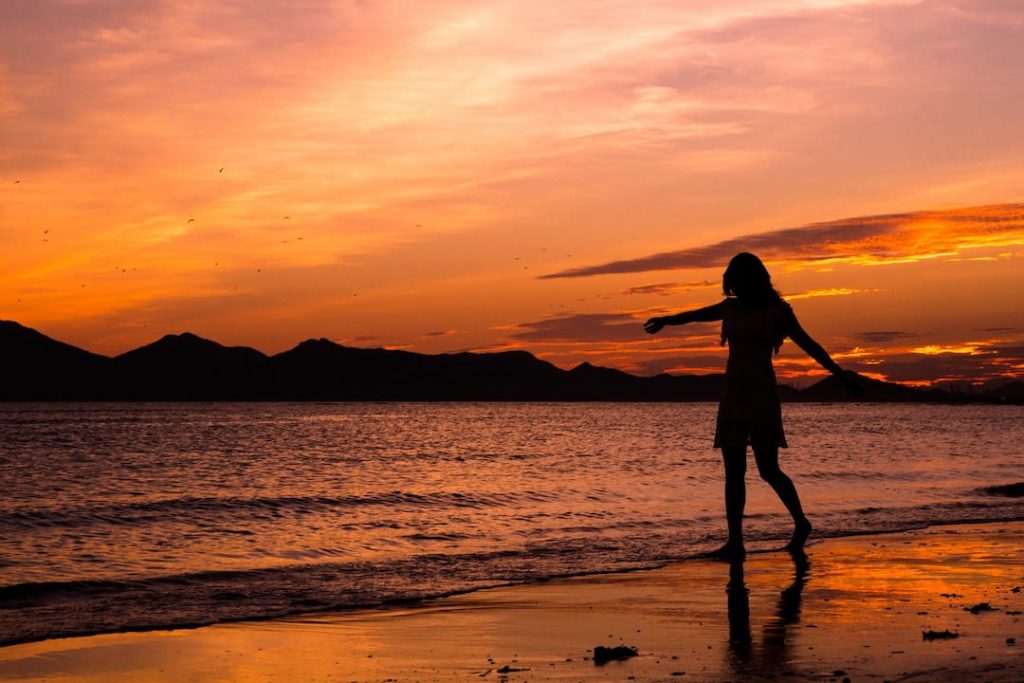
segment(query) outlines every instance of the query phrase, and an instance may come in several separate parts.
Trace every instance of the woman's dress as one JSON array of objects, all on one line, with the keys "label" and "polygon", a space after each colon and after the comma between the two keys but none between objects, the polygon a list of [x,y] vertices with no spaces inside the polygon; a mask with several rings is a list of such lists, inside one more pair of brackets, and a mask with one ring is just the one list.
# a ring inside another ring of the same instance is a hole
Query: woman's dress
[{"label": "woman's dress", "polygon": [[783,427],[778,386],[772,363],[772,357],[788,333],[793,315],[791,307],[781,300],[758,306],[747,305],[736,298],[729,298],[723,301],[722,340],[730,346],[722,393],[718,413],[714,447],[742,447],[746,445],[787,448],[787,444]]}]

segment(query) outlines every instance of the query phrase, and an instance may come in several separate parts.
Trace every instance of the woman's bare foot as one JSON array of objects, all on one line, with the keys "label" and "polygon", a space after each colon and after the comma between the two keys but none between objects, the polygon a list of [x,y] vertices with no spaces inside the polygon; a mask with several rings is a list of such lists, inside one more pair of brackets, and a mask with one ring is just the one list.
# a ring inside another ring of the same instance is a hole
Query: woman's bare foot
[{"label": "woman's bare foot", "polygon": [[797,521],[791,541],[785,548],[791,551],[798,551],[802,550],[813,529],[811,524],[805,517],[801,520]]},{"label": "woman's bare foot", "polygon": [[737,543],[730,541],[725,544],[717,550],[708,553],[708,557],[721,560],[727,561],[742,560],[745,556],[745,549],[742,543]]}]

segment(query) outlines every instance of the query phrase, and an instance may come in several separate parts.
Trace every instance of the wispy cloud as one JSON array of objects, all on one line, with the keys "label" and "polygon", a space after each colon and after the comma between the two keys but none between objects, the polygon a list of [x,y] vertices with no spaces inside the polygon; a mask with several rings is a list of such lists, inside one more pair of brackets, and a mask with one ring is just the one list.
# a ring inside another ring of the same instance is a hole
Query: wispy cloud
[{"label": "wispy cloud", "polygon": [[953,255],[973,248],[1024,245],[1024,205],[1015,203],[933,211],[921,211],[850,218],[747,235],[692,248],[565,270],[541,276],[542,280],[678,269],[698,269],[725,265],[736,253],[747,251],[756,253],[767,261],[820,264],[841,262],[868,265],[921,260]]},{"label": "wispy cloud", "polygon": [[644,295],[652,295],[669,296],[689,291],[693,289],[701,289],[718,287],[720,283],[714,283],[708,280],[700,281],[656,283],[631,287],[621,292],[623,296]]},{"label": "wispy cloud", "polygon": [[823,289],[816,289],[794,294],[785,294],[786,300],[796,300],[826,297],[847,296],[856,294],[873,293],[882,291],[878,289],[835,288],[827,288]]},{"label": "wispy cloud", "polygon": [[516,340],[543,341],[583,341],[590,342],[635,341],[643,339],[644,335],[640,320],[627,313],[582,313],[548,318],[519,324],[514,327],[509,337]]},{"label": "wispy cloud", "polygon": [[854,336],[864,341],[875,343],[886,342],[903,339],[913,338],[921,336],[920,334],[911,332],[889,330],[891,331],[867,331],[855,333]]},{"label": "wispy cloud", "polygon": [[928,346],[844,361],[845,365],[853,369],[878,373],[889,381],[923,384],[945,381],[980,381],[1002,377],[1019,377],[1024,371],[1024,346],[1013,344],[976,342],[971,344],[940,346]]}]

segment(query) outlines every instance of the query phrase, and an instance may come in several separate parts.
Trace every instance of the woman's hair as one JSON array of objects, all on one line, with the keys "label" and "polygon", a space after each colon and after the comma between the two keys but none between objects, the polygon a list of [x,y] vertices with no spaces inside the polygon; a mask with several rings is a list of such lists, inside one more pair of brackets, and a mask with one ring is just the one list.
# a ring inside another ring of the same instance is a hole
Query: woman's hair
[{"label": "woman's hair", "polygon": [[723,291],[726,296],[735,296],[749,303],[775,303],[782,300],[781,296],[772,286],[770,274],[760,259],[752,253],[742,252],[732,258],[723,275]]}]

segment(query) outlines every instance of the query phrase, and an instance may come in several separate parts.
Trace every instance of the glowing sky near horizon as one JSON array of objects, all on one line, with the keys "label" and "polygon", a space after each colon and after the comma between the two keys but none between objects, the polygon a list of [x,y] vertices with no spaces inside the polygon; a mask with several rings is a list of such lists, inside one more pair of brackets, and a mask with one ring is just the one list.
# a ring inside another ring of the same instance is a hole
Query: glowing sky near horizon
[{"label": "glowing sky near horizon", "polygon": [[[648,316],[718,301],[721,269],[735,250],[760,252],[807,329],[846,366],[907,383],[1024,374],[1024,94],[1024,5],[1015,1],[795,0],[391,2],[335,1],[7,0],[0,13],[0,315],[95,352],[115,354],[185,329],[223,343],[279,352],[308,337],[429,352],[523,348],[566,368],[584,360],[640,373],[720,371],[725,359],[713,326],[674,329],[669,336],[647,337],[639,324]],[[796,380],[815,369],[787,344],[777,366],[781,376]]]}]

